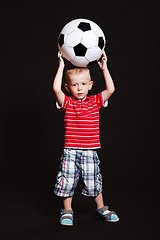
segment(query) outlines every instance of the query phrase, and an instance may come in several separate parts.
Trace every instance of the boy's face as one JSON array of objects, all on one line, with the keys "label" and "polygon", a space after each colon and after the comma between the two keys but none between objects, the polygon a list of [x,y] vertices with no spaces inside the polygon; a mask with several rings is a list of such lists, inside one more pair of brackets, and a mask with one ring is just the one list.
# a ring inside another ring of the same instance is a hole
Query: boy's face
[{"label": "boy's face", "polygon": [[80,100],[84,100],[85,99],[87,95],[89,90],[91,90],[93,83],[90,79],[90,75],[88,71],[83,71],[79,73],[73,73],[69,75],[69,78],[68,83],[65,84],[67,91],[71,92],[71,94],[75,97]]}]

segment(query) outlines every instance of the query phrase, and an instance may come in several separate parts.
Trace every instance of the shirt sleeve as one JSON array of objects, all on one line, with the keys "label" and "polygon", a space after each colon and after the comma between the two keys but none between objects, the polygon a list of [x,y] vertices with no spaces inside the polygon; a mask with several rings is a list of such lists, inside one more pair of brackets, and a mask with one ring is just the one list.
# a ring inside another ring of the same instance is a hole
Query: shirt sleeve
[{"label": "shirt sleeve", "polygon": [[108,100],[104,102],[103,97],[103,96],[102,92],[101,92],[97,94],[96,97],[96,102],[99,108],[106,107],[108,106]]},{"label": "shirt sleeve", "polygon": [[61,107],[57,101],[56,102],[56,106],[57,108],[62,110],[65,111],[68,103],[69,101],[69,97],[65,95],[64,96],[64,101]]}]

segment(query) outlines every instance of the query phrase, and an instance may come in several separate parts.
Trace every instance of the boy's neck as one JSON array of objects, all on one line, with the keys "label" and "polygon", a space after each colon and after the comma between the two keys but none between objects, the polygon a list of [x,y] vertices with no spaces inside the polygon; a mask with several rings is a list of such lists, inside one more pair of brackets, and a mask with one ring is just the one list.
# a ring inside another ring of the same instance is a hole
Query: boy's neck
[{"label": "boy's neck", "polygon": [[74,98],[79,101],[83,101],[86,100],[87,96],[86,95],[83,99],[79,99],[73,96],[73,98]]}]

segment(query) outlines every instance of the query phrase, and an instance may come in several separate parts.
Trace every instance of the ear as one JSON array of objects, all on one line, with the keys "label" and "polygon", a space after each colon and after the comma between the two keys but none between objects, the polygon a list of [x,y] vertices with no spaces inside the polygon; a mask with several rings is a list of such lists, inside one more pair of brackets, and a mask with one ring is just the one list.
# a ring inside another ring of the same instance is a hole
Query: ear
[{"label": "ear", "polygon": [[68,92],[70,92],[69,87],[67,83],[65,83],[65,87]]},{"label": "ear", "polygon": [[93,85],[93,81],[90,81],[89,86],[89,90],[91,90]]}]

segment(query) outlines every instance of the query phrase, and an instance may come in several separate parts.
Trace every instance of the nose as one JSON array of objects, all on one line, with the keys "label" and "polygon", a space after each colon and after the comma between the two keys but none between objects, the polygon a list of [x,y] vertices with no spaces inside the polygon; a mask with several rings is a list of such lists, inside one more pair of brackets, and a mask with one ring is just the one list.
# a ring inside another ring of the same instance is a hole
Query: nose
[{"label": "nose", "polygon": [[81,91],[82,89],[81,85],[79,83],[78,87],[78,91]]}]

